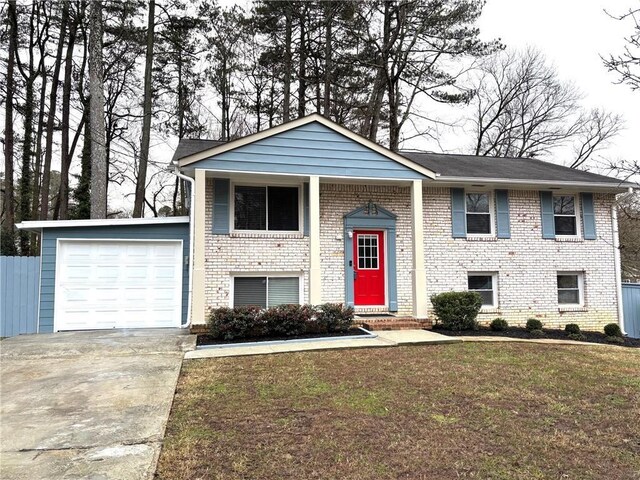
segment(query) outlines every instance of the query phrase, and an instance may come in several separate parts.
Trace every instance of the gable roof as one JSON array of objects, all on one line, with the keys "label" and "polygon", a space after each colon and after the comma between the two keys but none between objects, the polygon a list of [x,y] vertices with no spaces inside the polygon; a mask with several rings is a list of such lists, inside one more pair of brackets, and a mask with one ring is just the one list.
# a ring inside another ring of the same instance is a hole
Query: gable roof
[{"label": "gable roof", "polygon": [[526,158],[496,157],[452,154],[427,153],[403,151],[402,154],[413,161],[434,171],[438,174],[438,180],[443,181],[447,179],[466,178],[484,180],[499,180],[544,181],[560,183],[567,182],[605,184],[609,184],[622,187],[632,185],[615,178],[570,168],[536,159]]},{"label": "gable roof", "polygon": [[[210,158],[277,135],[309,124],[316,123],[322,125],[332,131],[364,147],[405,167],[429,178],[435,178],[435,173],[426,167],[418,164],[405,157],[359,135],[318,114],[311,114],[266,130],[231,141],[208,146],[200,142],[199,146],[205,146],[204,150],[186,155],[182,152],[178,158],[177,151],[173,161],[177,162],[180,167],[184,167],[199,161]],[[197,148],[198,144],[192,143],[183,148]]]},{"label": "gable roof", "polygon": [[183,137],[180,141],[173,155],[171,162],[174,163],[181,159],[204,151],[226,143],[228,143],[224,141],[205,139],[184,139]]}]

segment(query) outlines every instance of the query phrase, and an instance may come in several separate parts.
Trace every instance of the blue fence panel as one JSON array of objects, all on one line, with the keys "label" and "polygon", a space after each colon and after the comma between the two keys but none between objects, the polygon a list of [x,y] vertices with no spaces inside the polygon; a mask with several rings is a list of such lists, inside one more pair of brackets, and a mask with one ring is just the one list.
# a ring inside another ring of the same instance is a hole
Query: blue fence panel
[{"label": "blue fence panel", "polygon": [[0,261],[0,337],[9,337],[22,334],[37,333],[37,327],[39,288],[40,257],[15,257],[1,256]]},{"label": "blue fence panel", "polygon": [[622,288],[624,315],[624,324],[626,333],[633,338],[640,338],[640,284],[627,284],[623,283]]}]

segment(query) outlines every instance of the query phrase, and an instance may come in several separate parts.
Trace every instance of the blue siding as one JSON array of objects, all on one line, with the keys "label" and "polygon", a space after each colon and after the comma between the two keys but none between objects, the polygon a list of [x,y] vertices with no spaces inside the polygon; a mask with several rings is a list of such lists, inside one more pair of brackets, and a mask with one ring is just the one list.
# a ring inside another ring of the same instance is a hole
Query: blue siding
[{"label": "blue siding", "polygon": [[624,329],[630,338],[640,338],[640,284],[623,284],[622,287],[623,300],[624,318]]},{"label": "blue siding", "polygon": [[8,337],[23,334],[37,333],[37,318],[38,290],[40,263],[40,257],[8,257],[2,256],[0,260],[0,337]]},{"label": "blue siding", "polygon": [[234,149],[189,165],[188,168],[198,168],[229,171],[251,171],[269,173],[283,173],[307,175],[350,176],[377,178],[422,179],[426,177],[415,171],[336,132],[316,121]]},{"label": "blue siding", "polygon": [[[156,239],[183,240],[183,257],[189,257],[189,224],[184,222],[179,224],[165,224],[81,227],[59,228],[44,228],[41,236],[42,248],[42,268],[40,286],[40,307],[39,332],[46,333],[53,331],[54,300],[55,292],[55,275],[57,239],[119,239],[123,240]],[[187,319],[189,268],[188,262],[183,262],[183,289],[182,312],[182,323],[186,323]]]}]

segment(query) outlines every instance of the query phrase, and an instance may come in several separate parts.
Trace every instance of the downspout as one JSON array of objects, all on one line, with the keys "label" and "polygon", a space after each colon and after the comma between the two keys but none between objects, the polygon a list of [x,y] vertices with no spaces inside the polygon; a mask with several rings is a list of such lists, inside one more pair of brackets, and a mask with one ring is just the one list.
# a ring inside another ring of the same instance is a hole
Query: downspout
[{"label": "downspout", "polygon": [[614,260],[614,266],[616,281],[617,308],[618,322],[623,334],[627,335],[624,328],[624,317],[622,297],[622,285],[621,262],[618,223],[618,213],[616,205],[612,204],[612,230],[613,238]]},{"label": "downspout", "polygon": [[195,223],[194,218],[195,192],[195,179],[192,178],[180,173],[179,169],[176,165],[172,173],[181,179],[189,182],[191,186],[190,191],[189,220],[189,276],[188,291],[187,320],[186,324],[181,324],[181,328],[189,328],[191,325],[192,301],[193,283],[193,268],[194,246]]}]

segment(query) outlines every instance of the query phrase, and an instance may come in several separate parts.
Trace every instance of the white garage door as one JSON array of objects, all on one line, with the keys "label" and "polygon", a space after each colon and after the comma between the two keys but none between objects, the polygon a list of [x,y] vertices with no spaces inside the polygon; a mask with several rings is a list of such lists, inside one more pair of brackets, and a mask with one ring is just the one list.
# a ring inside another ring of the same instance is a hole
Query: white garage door
[{"label": "white garage door", "polygon": [[71,330],[126,328],[179,327],[181,322],[182,296],[182,241],[165,241],[59,240],[57,253],[54,326],[56,331]]}]

